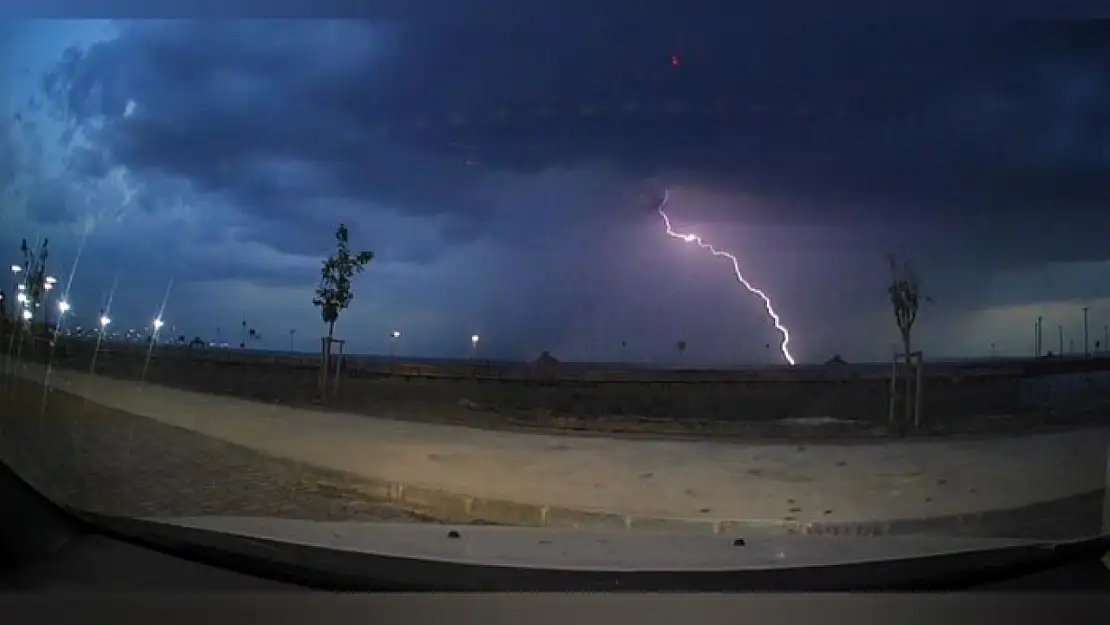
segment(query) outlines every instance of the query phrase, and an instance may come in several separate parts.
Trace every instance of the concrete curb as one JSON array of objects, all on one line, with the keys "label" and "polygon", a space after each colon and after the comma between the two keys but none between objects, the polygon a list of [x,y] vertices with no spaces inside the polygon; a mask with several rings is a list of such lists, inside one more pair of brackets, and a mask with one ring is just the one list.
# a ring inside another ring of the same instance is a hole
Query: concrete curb
[{"label": "concrete curb", "polygon": [[861,521],[833,522],[761,519],[666,518],[582,510],[476,497],[412,485],[352,475],[351,482],[345,485],[323,482],[316,484],[324,490],[345,491],[379,502],[387,502],[445,523],[471,524],[475,523],[568,529],[606,529],[610,530],[683,532],[726,535],[756,532],[762,534],[785,535],[798,534],[848,537],[931,534],[935,535],[1051,539],[1072,539],[1098,535],[1102,529],[1102,512],[1105,489],[1066,498],[1008,509],[992,510],[949,516]]}]

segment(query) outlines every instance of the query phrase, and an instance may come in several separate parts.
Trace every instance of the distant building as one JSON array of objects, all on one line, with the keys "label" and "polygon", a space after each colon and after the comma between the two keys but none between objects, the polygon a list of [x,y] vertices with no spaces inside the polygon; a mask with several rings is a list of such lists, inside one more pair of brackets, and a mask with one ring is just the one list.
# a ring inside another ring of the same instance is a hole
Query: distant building
[{"label": "distant building", "polygon": [[553,381],[558,378],[559,361],[547,351],[543,351],[540,356],[533,361],[531,365],[531,373],[533,378],[543,381]]}]

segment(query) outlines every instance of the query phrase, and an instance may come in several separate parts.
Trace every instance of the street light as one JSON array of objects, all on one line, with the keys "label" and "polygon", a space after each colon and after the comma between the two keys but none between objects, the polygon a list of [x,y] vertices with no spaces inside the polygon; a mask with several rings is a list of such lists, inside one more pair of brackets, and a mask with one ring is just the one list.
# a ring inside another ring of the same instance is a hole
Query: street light
[{"label": "street light", "polygon": [[153,325],[155,332],[159,331],[164,325],[164,321],[159,317],[153,321]]},{"label": "street light", "polygon": [[[22,271],[22,267],[17,264],[12,264],[10,268],[13,274],[13,279],[16,284],[16,291],[20,291],[23,285],[19,283],[18,274]],[[21,305],[23,300],[17,297],[17,300]],[[18,307],[16,305],[13,309],[13,314]]]},{"label": "street light", "polygon": [[60,313],[64,315],[66,313],[71,309],[70,304],[66,300],[62,300],[58,302],[58,306]]},{"label": "street light", "polygon": [[33,317],[33,313],[28,309],[24,309],[22,313],[22,316],[25,321],[30,321]]},{"label": "street light", "polygon": [[111,323],[111,319],[106,315],[102,315],[99,320],[102,330]]},{"label": "street light", "polygon": [[476,359],[477,355],[477,351],[478,345],[480,338],[478,334],[473,334],[471,337],[473,355]]},{"label": "street light", "polygon": [[390,359],[394,358],[395,354],[395,347],[396,341],[401,337],[401,332],[397,330],[391,331],[390,354]]}]

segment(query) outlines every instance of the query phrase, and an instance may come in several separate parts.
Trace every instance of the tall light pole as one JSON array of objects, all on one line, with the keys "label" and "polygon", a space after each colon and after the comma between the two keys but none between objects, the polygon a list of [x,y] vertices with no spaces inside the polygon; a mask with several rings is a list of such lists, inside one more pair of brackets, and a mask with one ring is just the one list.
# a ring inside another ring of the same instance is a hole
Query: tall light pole
[{"label": "tall light pole", "polygon": [[151,336],[151,344],[155,343],[157,340],[158,334],[161,329],[164,325],[164,321],[159,316],[153,320],[153,328],[154,330]]},{"label": "tall light pole", "polygon": [[1036,316],[1035,333],[1034,354],[1035,358],[1039,358],[1041,356],[1042,348],[1042,336],[1043,316]]},{"label": "tall light pole", "polygon": [[395,330],[391,333],[390,348],[390,357],[392,360],[395,356],[395,346],[397,341],[401,335],[400,331]]},{"label": "tall light pole", "polygon": [[1085,359],[1090,357],[1088,338],[1088,307],[1083,307],[1083,333],[1084,355]]},{"label": "tall light pole", "polygon": [[1062,325],[1058,325],[1058,355],[1060,359],[1063,359],[1064,355],[1063,332]]},{"label": "tall light pole", "polygon": [[41,305],[44,305],[43,318],[43,322],[44,330],[49,324],[49,306],[50,294],[58,280],[52,276],[47,276],[44,281],[43,288],[43,292]]},{"label": "tall light pole", "polygon": [[478,350],[478,346],[480,338],[478,334],[474,334],[471,336],[472,350],[472,356],[476,361]]},{"label": "tall light pole", "polygon": [[13,305],[13,319],[19,319],[19,314],[20,304],[22,304],[22,295],[19,282],[19,274],[23,271],[23,267],[18,264],[12,264],[10,268],[13,275],[13,289],[12,293],[16,294],[17,301]]}]

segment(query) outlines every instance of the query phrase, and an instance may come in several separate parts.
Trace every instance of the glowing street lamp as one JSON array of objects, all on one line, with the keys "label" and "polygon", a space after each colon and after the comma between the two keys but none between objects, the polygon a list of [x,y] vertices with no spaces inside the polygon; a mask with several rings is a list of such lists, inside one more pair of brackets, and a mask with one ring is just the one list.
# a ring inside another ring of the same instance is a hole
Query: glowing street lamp
[{"label": "glowing street lamp", "polygon": [[[12,264],[10,268],[13,275],[13,279],[16,284],[16,291],[19,292],[17,299],[18,304],[24,304],[24,297],[22,292],[24,285],[19,282],[18,275],[23,269],[19,264]],[[18,305],[13,307],[13,314],[19,307]]]},{"label": "glowing street lamp", "polygon": [[22,312],[22,316],[24,320],[29,322],[33,317],[33,315],[32,311],[28,309],[24,309]]},{"label": "glowing street lamp", "polygon": [[102,315],[99,320],[102,330],[108,326],[111,322],[111,319],[106,315]]},{"label": "glowing street lamp", "polygon": [[45,279],[45,283],[51,285],[55,284],[57,283],[57,279],[55,277],[51,276],[47,276]]},{"label": "glowing street lamp", "polygon": [[58,307],[61,314],[65,314],[70,311],[71,307],[69,303],[65,300],[58,301]]},{"label": "glowing street lamp", "polygon": [[154,329],[156,333],[163,327],[164,321],[159,317],[154,319],[153,324]]},{"label": "glowing street lamp", "polygon": [[395,355],[395,347],[397,340],[401,337],[401,332],[397,330],[391,331],[390,352],[390,358],[392,359]]},{"label": "glowing street lamp", "polygon": [[477,351],[480,338],[478,334],[473,334],[471,337],[473,355],[476,359],[477,355]]}]

